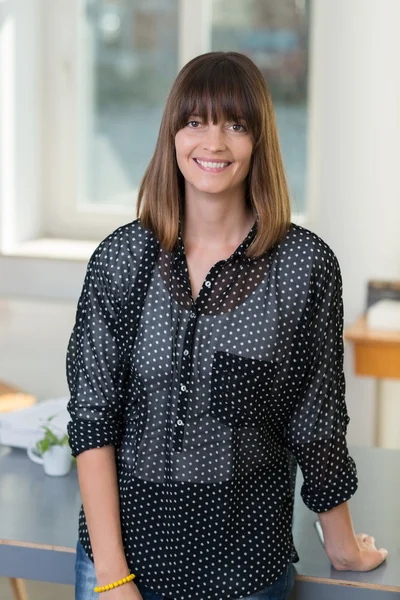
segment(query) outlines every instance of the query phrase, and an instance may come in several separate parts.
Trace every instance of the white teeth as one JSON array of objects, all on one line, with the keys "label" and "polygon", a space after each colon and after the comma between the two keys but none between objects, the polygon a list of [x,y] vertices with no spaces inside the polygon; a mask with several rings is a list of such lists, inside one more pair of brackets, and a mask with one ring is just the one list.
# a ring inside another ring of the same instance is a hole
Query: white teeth
[{"label": "white teeth", "polygon": [[230,164],[229,162],[225,163],[217,162],[206,162],[196,159],[197,162],[202,166],[206,168],[223,168],[229,165]]}]

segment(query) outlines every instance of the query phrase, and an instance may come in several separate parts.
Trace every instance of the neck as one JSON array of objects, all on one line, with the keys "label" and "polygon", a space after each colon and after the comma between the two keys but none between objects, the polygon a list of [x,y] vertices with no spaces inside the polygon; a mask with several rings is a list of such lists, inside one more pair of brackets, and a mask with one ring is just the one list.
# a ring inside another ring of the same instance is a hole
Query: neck
[{"label": "neck", "polygon": [[211,197],[195,198],[185,196],[185,211],[182,223],[182,234],[185,247],[215,249],[231,246],[236,247],[244,238],[252,227],[256,218],[256,212],[247,206],[244,197],[232,196],[224,201],[220,198]]}]

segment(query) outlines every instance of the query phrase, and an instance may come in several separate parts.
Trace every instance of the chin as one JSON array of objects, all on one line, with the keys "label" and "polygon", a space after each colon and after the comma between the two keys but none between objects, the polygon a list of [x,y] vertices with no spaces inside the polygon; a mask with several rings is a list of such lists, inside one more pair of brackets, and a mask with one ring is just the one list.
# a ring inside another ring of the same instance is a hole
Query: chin
[{"label": "chin", "polygon": [[210,193],[222,193],[228,190],[230,186],[222,184],[222,182],[212,182],[209,181],[205,182],[192,182],[191,185],[193,189],[199,192]]},{"label": "chin", "polygon": [[196,190],[201,193],[214,194],[221,194],[229,190],[227,189],[229,188],[218,188],[209,186],[205,186],[203,187],[196,187]]}]

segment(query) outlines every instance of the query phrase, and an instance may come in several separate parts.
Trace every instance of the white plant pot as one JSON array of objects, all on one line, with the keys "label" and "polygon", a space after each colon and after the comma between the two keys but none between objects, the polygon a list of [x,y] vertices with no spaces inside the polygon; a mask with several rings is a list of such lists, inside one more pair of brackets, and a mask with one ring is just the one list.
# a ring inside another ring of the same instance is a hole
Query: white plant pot
[{"label": "white plant pot", "polygon": [[42,464],[46,475],[53,476],[63,476],[68,474],[71,468],[72,462],[71,452],[68,445],[58,446],[56,445],[51,447],[44,453],[42,457],[37,454],[34,450],[34,446],[28,447],[27,452],[29,458],[35,463]]}]

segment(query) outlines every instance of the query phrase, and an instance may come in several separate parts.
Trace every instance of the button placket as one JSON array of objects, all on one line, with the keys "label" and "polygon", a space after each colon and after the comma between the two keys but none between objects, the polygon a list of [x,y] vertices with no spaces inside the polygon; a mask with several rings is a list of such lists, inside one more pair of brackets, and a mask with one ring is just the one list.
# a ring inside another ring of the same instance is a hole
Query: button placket
[{"label": "button placket", "polygon": [[192,367],[192,357],[191,350],[193,346],[194,335],[196,326],[196,319],[197,315],[194,309],[190,313],[184,341],[184,350],[182,354],[181,371],[177,411],[175,425],[173,433],[173,449],[176,451],[181,451],[183,446],[184,430],[185,420],[187,412],[190,386],[190,382]]}]

